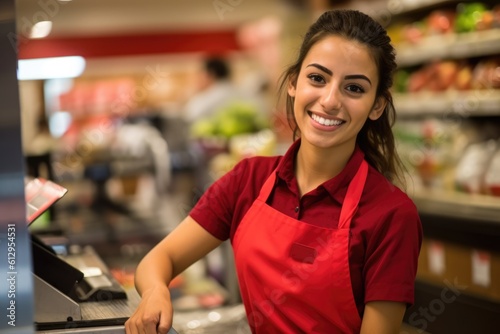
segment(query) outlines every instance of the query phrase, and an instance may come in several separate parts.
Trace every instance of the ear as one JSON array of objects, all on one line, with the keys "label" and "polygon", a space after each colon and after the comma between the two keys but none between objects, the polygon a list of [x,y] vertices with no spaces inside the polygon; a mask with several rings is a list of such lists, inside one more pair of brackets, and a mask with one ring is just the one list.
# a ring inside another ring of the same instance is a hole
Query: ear
[{"label": "ear", "polygon": [[288,95],[294,98],[296,94],[296,77],[291,77],[289,81],[288,82],[287,89]]},{"label": "ear", "polygon": [[377,97],[368,117],[373,121],[378,119],[383,113],[387,104],[387,101],[385,97],[381,96]]}]

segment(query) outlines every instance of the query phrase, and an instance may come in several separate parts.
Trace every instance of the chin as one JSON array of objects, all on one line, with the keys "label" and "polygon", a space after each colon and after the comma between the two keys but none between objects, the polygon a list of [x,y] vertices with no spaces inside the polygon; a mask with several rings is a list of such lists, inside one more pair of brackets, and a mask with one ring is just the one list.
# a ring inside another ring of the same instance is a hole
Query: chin
[{"label": "chin", "polygon": [[306,141],[311,145],[318,148],[325,149],[331,148],[337,146],[338,144],[334,141],[325,138],[321,136],[317,136],[305,135],[307,136],[302,135],[302,141]]}]

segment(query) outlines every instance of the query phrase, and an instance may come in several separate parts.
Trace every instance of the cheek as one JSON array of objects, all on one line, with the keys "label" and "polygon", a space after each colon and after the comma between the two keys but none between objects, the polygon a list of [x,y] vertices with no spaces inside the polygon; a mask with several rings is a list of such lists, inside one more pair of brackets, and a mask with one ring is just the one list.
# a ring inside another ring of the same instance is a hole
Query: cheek
[{"label": "cheek", "polygon": [[295,97],[296,101],[300,101],[298,102],[303,104],[311,102],[314,99],[317,94],[316,90],[308,85],[298,85]]}]

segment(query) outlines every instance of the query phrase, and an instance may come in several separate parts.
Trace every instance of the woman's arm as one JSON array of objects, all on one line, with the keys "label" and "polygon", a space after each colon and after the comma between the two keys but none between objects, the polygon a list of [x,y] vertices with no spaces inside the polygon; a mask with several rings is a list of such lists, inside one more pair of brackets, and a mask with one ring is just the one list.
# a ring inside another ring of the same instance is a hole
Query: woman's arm
[{"label": "woman's arm", "polygon": [[176,276],[182,272],[193,263],[200,259],[222,243],[222,241],[214,237],[189,216],[188,216],[170,233],[143,258],[137,268],[135,279],[135,284],[137,289],[140,294],[145,290],[159,283],[164,284],[168,284]]},{"label": "woman's arm", "polygon": [[182,272],[192,264],[207,254],[223,242],[214,237],[197,223],[194,219],[188,216],[170,233],[143,258],[136,269],[135,278],[135,287],[142,297],[139,307],[126,323],[126,330],[128,334],[143,333],[166,333],[171,326],[172,320],[172,310],[168,285],[173,278]]},{"label": "woman's arm", "polygon": [[406,304],[404,303],[387,301],[375,301],[366,303],[365,307],[360,334],[396,334],[400,333],[403,317],[406,310]]}]

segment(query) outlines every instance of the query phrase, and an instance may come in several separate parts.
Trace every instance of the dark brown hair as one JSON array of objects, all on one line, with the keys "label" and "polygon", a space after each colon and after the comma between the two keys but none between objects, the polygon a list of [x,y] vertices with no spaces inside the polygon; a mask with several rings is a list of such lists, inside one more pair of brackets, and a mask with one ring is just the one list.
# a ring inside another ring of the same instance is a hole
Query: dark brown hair
[{"label": "dark brown hair", "polygon": [[228,64],[225,59],[218,57],[212,57],[207,59],[206,59],[204,64],[205,68],[206,71],[216,79],[219,80],[229,79],[231,74],[231,72]]},{"label": "dark brown hair", "polygon": [[[366,161],[392,181],[398,181],[401,186],[405,184],[401,171],[405,170],[396,151],[394,136],[391,129],[395,121],[396,116],[390,89],[393,83],[393,76],[397,66],[395,59],[395,51],[385,29],[377,22],[369,16],[356,10],[332,10],[324,13],[312,24],[304,37],[297,59],[282,75],[280,85],[280,92],[285,92],[289,82],[296,82],[303,62],[312,46],[327,36],[335,35],[360,43],[368,48],[376,64],[378,71],[379,81],[376,94],[377,98],[383,96],[387,101],[387,105],[382,114],[376,121],[368,118],[357,137],[357,144],[364,151]],[[301,135],[295,120],[293,110],[293,98],[286,93],[285,105],[288,121],[294,133],[294,139]]]}]

